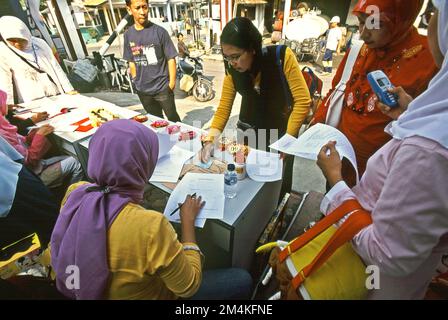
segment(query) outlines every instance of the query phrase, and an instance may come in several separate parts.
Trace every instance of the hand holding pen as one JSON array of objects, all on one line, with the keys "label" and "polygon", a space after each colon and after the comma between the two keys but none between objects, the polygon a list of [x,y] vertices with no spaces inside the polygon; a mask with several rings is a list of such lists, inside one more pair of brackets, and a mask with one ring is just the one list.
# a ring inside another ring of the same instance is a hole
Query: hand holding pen
[{"label": "hand holding pen", "polygon": [[[183,204],[179,203],[177,208],[173,211],[170,214],[170,216],[174,215],[176,212],[180,210]],[[189,198],[187,197],[191,197],[192,199],[196,198],[196,193],[195,193],[191,195],[187,195],[186,201]]]},{"label": "hand holding pen", "polygon": [[198,214],[205,205],[205,202],[203,201],[201,196],[197,197],[196,194],[192,194],[194,195],[187,195],[185,200],[183,204],[179,204],[178,210],[180,210],[180,214],[181,222],[184,223],[194,223]]},{"label": "hand holding pen", "polygon": [[179,204],[180,215],[181,223],[181,243],[196,243],[195,230],[194,225],[196,218],[201,210],[205,206],[205,202],[202,202],[202,196],[196,197],[196,194],[191,195],[187,195],[185,200],[183,204]]}]

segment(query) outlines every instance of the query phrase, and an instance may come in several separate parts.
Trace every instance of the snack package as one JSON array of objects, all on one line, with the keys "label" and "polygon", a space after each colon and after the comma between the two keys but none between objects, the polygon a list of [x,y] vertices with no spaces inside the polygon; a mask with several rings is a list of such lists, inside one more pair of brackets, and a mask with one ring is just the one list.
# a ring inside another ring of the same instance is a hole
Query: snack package
[{"label": "snack package", "polygon": [[100,109],[95,109],[90,111],[89,116],[89,118],[93,127],[98,127],[107,122],[119,118],[119,116],[114,114],[107,110],[103,108],[98,108]]},{"label": "snack package", "polygon": [[168,126],[166,130],[167,130],[168,134],[174,134],[180,132],[181,128],[179,125],[170,125],[172,126]]},{"label": "snack package", "polygon": [[143,123],[147,121],[148,121],[148,117],[144,115],[138,115],[136,116],[132,119],[138,122]]},{"label": "snack package", "polygon": [[227,147],[227,152],[228,152],[232,155],[235,162],[240,163],[245,163],[248,155],[250,151],[249,147],[245,145],[234,143]]},{"label": "snack package", "polygon": [[169,125],[169,122],[165,120],[158,120],[154,121],[151,125],[153,128],[161,128],[165,127]]},{"label": "snack package", "polygon": [[190,131],[182,132],[181,132],[179,136],[179,140],[182,141],[193,140],[196,136],[196,132],[191,130]]}]

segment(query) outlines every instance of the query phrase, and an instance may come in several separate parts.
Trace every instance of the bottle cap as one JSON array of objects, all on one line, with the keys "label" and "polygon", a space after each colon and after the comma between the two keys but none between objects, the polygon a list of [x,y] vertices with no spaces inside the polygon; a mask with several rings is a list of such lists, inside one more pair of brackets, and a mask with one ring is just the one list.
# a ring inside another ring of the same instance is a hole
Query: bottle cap
[{"label": "bottle cap", "polygon": [[235,171],[236,168],[234,164],[228,164],[227,168],[229,172],[230,171]]}]

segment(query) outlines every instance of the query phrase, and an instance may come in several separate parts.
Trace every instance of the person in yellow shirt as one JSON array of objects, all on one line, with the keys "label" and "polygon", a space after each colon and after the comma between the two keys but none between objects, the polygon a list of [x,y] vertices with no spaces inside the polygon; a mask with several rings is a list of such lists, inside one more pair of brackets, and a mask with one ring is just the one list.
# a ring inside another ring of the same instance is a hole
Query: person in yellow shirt
[{"label": "person in yellow shirt", "polygon": [[[192,297],[200,288],[202,277],[201,251],[196,243],[194,222],[200,210],[205,204],[200,197],[187,197],[180,210],[181,224],[181,241],[178,240],[175,230],[161,213],[145,209],[140,205],[143,199],[144,188],[156,166],[159,148],[157,135],[153,131],[141,124],[131,120],[114,120],[101,126],[90,141],[89,152],[88,174],[94,183],[78,183],[69,188],[51,238],[51,264],[55,272],[57,289],[65,296],[72,299],[172,299]],[[233,285],[228,282],[230,292]],[[231,269],[238,274],[242,273]],[[222,273],[216,276],[223,277]]]},{"label": "person in yellow shirt", "polygon": [[[245,137],[256,137],[255,143],[245,141],[245,144],[254,144],[259,149],[264,149],[287,133],[297,138],[302,124],[309,113],[311,100],[308,88],[294,53],[285,46],[274,46],[262,47],[262,36],[250,20],[246,18],[238,17],[230,21],[225,27],[221,36],[221,43],[226,73],[224,81],[220,103],[214,116],[208,136],[205,140],[201,156],[202,162],[207,163],[213,151],[217,139],[223,131],[229,119],[234,101],[237,92],[241,94],[242,100],[238,124],[239,133],[243,132]],[[282,194],[291,190],[292,181],[293,157],[286,157],[283,189]]]}]

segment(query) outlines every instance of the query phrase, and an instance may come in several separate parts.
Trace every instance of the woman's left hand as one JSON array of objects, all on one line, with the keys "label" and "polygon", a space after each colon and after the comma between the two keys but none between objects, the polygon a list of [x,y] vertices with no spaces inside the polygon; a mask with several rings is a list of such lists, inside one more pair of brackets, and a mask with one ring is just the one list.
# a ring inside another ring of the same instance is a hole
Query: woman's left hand
[{"label": "woman's left hand", "polygon": [[47,112],[36,112],[31,118],[32,122],[36,124],[37,123],[43,121],[47,119],[49,115]]},{"label": "woman's left hand", "polygon": [[318,155],[317,165],[319,166],[327,180],[331,188],[339,182],[343,180],[342,175],[342,162],[339,154],[336,148],[336,141],[331,141],[322,148]]},{"label": "woman's left hand", "polygon": [[396,107],[392,108],[391,108],[384,104],[380,102],[379,98],[378,100],[378,107],[381,111],[382,113],[396,121],[407,109],[409,105],[413,100],[412,96],[406,93],[406,91],[401,87],[397,87],[395,88],[389,89],[389,92],[398,96],[398,103]]},{"label": "woman's left hand", "polygon": [[7,107],[8,108],[7,112],[10,113],[14,111],[17,107],[16,105],[12,104],[8,104]]}]

